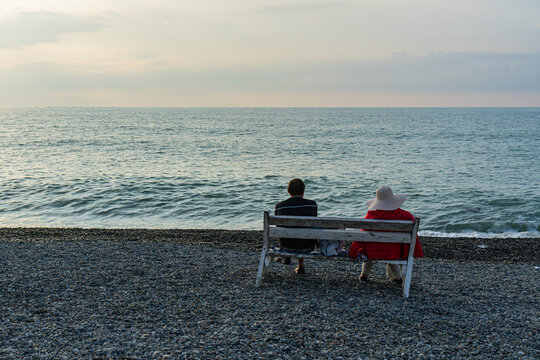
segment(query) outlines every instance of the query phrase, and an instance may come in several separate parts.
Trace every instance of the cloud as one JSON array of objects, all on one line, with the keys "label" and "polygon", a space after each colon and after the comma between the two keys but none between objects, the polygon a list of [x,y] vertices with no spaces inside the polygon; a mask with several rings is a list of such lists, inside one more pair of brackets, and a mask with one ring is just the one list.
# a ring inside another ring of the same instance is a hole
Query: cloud
[{"label": "cloud", "polygon": [[72,33],[89,32],[97,30],[106,26],[104,19],[100,17],[89,17],[75,16],[52,12],[42,11],[20,12],[13,17],[0,19],[0,48],[15,48],[49,42],[55,42],[60,40],[63,35]]},{"label": "cloud", "polygon": [[[387,59],[347,61],[324,61],[308,63],[289,63],[263,67],[214,69],[191,71],[170,67],[164,64],[152,64],[135,70],[118,71],[110,69],[66,67],[49,63],[39,63],[0,69],[0,91],[1,105],[20,104],[22,100],[48,98],[52,104],[63,103],[67,97],[90,92],[111,99],[118,94],[124,97],[143,97],[151,104],[153,99],[168,97],[197,96],[210,99],[217,94],[266,94],[270,97],[282,94],[296,94],[306,97],[323,95],[336,96],[343,94],[401,94],[405,96],[412,94],[500,94],[540,94],[540,54],[503,54],[433,53],[419,58],[398,53]],[[60,100],[55,103],[54,95]],[[81,104],[85,99],[79,98]]]},{"label": "cloud", "polygon": [[287,4],[273,5],[262,7],[260,10],[261,13],[295,13],[299,12],[304,13],[314,11],[322,10],[334,7],[340,7],[348,4],[347,2],[333,1],[328,1],[326,2],[298,2]]},{"label": "cloud", "polygon": [[449,92],[498,92],[521,91],[540,91],[540,54],[481,54],[459,53],[435,53],[420,57],[415,57],[399,54],[386,59],[374,60],[327,61],[280,64],[268,67],[234,68],[186,74],[180,71],[166,70],[162,73],[156,73],[156,78],[173,87],[181,87],[186,83],[193,89],[218,88],[246,91],[326,93],[355,92],[430,92],[434,91]]},{"label": "cloud", "polygon": [[510,91],[540,91],[540,54],[439,53],[433,53],[422,57],[413,57],[400,54],[384,60],[350,61],[333,64],[324,64],[308,66],[312,69],[304,74],[319,74],[313,77],[313,85],[341,91],[347,90],[356,91],[397,91],[402,92],[425,91],[468,91],[487,92]]}]

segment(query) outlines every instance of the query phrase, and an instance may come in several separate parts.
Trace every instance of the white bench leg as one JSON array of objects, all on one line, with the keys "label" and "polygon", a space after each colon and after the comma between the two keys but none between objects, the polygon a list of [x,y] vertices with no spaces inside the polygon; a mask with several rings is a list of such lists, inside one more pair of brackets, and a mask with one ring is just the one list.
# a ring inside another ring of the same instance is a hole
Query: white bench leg
[{"label": "white bench leg", "polygon": [[409,290],[411,281],[412,273],[412,266],[413,268],[412,262],[412,260],[410,264],[406,266],[406,274],[403,283],[403,296],[404,298],[408,298],[409,294]]},{"label": "white bench leg", "polygon": [[256,287],[260,287],[262,283],[263,275],[264,277],[265,264],[267,253],[267,247],[263,246],[260,259],[259,264],[255,285]]},{"label": "white bench leg", "polygon": [[264,266],[263,271],[263,277],[267,275],[268,269],[271,264],[273,261],[273,257],[267,254],[265,258]]},{"label": "white bench leg", "polygon": [[401,270],[402,286],[403,287],[404,287],[406,276],[407,269],[407,265],[402,265]]}]

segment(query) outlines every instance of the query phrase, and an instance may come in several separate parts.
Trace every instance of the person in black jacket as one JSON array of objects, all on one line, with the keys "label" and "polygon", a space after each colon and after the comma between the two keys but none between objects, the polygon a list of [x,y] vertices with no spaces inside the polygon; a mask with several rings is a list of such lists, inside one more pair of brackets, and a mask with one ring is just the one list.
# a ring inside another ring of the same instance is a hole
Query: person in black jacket
[{"label": "person in black jacket", "polygon": [[[301,179],[297,178],[294,178],[289,182],[287,190],[290,195],[289,199],[277,203],[275,207],[275,215],[302,216],[317,216],[317,205],[315,201],[304,198],[305,183]],[[300,253],[307,254],[314,250],[316,244],[316,240],[306,239],[300,239],[280,238],[280,248],[284,251],[294,253]],[[298,266],[295,271],[297,274],[301,274],[305,273],[304,260],[303,258],[298,258]]]}]

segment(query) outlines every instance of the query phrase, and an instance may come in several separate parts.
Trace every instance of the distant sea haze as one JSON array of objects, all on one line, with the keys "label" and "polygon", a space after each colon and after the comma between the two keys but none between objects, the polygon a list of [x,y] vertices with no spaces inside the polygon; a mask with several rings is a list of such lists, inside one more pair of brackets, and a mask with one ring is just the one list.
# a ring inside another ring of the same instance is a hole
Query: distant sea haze
[{"label": "distant sea haze", "polygon": [[363,217],[367,211],[365,202],[374,197],[376,188],[383,184],[408,195],[403,207],[421,218],[421,234],[440,236],[540,237],[540,108],[59,108],[0,108],[0,225],[5,227],[196,228],[262,229],[262,210],[273,210],[275,203],[288,197],[285,186],[291,177],[300,177],[306,181],[306,197],[318,201],[320,216]]}]

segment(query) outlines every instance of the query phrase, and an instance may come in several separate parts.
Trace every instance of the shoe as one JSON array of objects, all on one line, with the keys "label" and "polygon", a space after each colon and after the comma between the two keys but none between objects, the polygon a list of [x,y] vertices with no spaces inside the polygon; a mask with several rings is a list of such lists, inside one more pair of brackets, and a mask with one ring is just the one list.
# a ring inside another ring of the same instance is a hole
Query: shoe
[{"label": "shoe", "polygon": [[362,282],[368,282],[369,280],[368,281],[368,276],[364,275],[362,275],[359,277],[359,281]]},{"label": "shoe", "polygon": [[305,268],[303,267],[298,267],[295,269],[295,273],[298,274],[305,274]]},{"label": "shoe", "polygon": [[368,260],[368,257],[362,253],[358,253],[357,261],[358,260],[364,262]]},{"label": "shoe", "polygon": [[393,283],[400,285],[404,284],[403,283],[403,279],[390,279],[390,282]]},{"label": "shoe", "polygon": [[277,262],[284,263],[282,264],[290,265],[291,263],[291,258],[287,257],[288,258],[280,257],[276,257],[275,260]]}]

